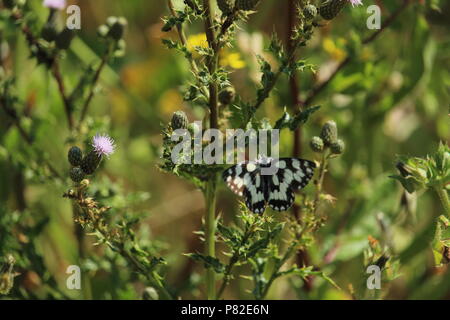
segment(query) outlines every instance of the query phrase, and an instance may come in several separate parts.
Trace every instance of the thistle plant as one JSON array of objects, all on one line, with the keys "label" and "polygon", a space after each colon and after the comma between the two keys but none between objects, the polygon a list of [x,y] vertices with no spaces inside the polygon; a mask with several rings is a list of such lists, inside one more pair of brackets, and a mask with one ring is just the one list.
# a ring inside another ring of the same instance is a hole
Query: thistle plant
[{"label": "thistle plant", "polygon": [[101,204],[89,195],[90,180],[86,179],[80,179],[86,175],[90,175],[94,174],[103,158],[107,158],[115,152],[115,145],[113,139],[105,134],[98,134],[93,137],[90,151],[80,159],[81,151],[77,146],[71,147],[68,154],[68,158],[71,165],[80,165],[72,167],[70,173],[70,177],[74,183],[74,188],[67,191],[64,195],[64,197],[71,199],[77,207],[75,221],[84,229],[89,232],[97,238],[97,244],[105,244],[115,252],[122,256],[136,271],[144,277],[156,292],[153,297],[156,295],[162,299],[171,299],[172,297],[165,285],[163,279],[159,274],[157,268],[165,264],[163,259],[155,256],[141,248],[139,241],[136,237],[133,227],[138,221],[133,221],[125,219],[117,221],[114,227],[106,216],[112,207]]},{"label": "thistle plant", "polygon": [[426,158],[412,157],[400,157],[400,161],[396,164],[400,175],[394,175],[390,177],[399,181],[408,193],[420,192],[431,190],[435,191],[440,200],[444,213],[437,218],[435,232],[435,236],[432,244],[436,265],[448,264],[448,252],[450,245],[450,231],[449,227],[450,213],[450,203],[449,199],[450,181],[450,150],[447,144],[440,142],[438,149],[433,156],[428,155]]},{"label": "thistle plant", "polygon": [[[220,64],[219,57],[224,48],[233,46],[235,33],[240,23],[245,23],[249,16],[258,11],[258,5],[264,1],[243,0],[229,1],[217,1],[221,14],[215,12],[211,1],[186,1],[182,10],[176,10],[171,0],[167,3],[171,14],[164,18],[163,32],[175,30],[179,39],[164,39],[163,43],[170,49],[175,50],[183,55],[191,66],[193,78],[186,88],[185,100],[193,105],[202,105],[206,110],[205,119],[199,119],[209,128],[247,128],[277,130],[287,129],[297,131],[321,106],[307,106],[294,115],[289,114],[285,109],[283,116],[271,125],[268,119],[259,120],[256,116],[256,112],[264,103],[283,74],[289,76],[300,71],[315,71],[314,66],[305,61],[296,59],[296,53],[299,48],[306,46],[315,31],[320,25],[317,15],[317,8],[311,3],[302,3],[294,9],[296,22],[289,40],[290,44],[286,50],[276,34],[273,34],[268,50],[275,58],[279,66],[277,70],[273,70],[273,66],[261,56],[257,57],[261,68],[261,81],[254,101],[244,101],[235,90],[230,78],[230,70]],[[240,218],[244,226],[235,228],[226,226],[221,222],[217,225],[216,198],[218,185],[217,173],[225,169],[223,165],[192,164],[184,162],[174,163],[171,156],[177,143],[172,140],[173,133],[178,129],[186,128],[186,117],[182,111],[177,111],[163,131],[163,162],[161,169],[188,179],[203,191],[206,209],[203,229],[199,232],[204,243],[204,252],[187,254],[192,258],[205,264],[206,295],[208,299],[220,298],[231,281],[235,266],[250,263],[253,275],[249,277],[254,283],[253,296],[258,299],[264,298],[275,280],[283,275],[295,274],[305,278],[314,274],[330,280],[324,273],[313,271],[313,266],[303,266],[293,267],[287,271],[282,271],[296,251],[309,245],[307,239],[323,224],[323,217],[315,217],[322,192],[322,186],[328,160],[344,152],[344,144],[334,136],[324,137],[325,143],[318,152],[324,151],[322,159],[316,193],[314,202],[305,195],[302,205],[305,217],[303,221],[288,218],[285,228],[283,222],[270,223],[269,217],[252,217],[242,206]],[[195,21],[203,22],[207,46],[189,48],[185,30]],[[228,247],[229,262],[225,263],[218,258],[215,251],[217,234]],[[279,236],[282,230],[291,234],[290,244],[283,254],[278,253],[284,242]],[[274,263],[276,267],[269,279],[265,280],[262,275],[266,266]],[[188,153],[183,152],[180,158],[189,159],[195,155],[190,147]],[[216,291],[217,275],[223,277],[218,291]],[[187,127],[191,133],[195,132],[195,127],[191,123]],[[195,143],[195,137],[187,143],[188,148]],[[197,132],[201,139],[202,132]]]},{"label": "thistle plant", "polygon": [[[67,0],[2,0],[0,8],[0,150],[0,296],[7,299],[141,299],[148,300],[197,298],[220,299],[340,298],[427,297],[432,290],[435,297],[445,297],[449,288],[444,273],[450,261],[450,235],[448,145],[442,142],[433,156],[398,158],[396,181],[387,178],[386,170],[392,170],[393,149],[420,152],[430,140],[443,139],[448,132],[437,106],[444,79],[431,20],[424,12],[437,5],[408,0],[384,3],[381,29],[367,31],[361,0],[305,0],[280,2],[263,0],[166,0],[167,15],[160,24],[133,15],[131,10],[111,16],[90,29],[94,15],[83,15],[83,30],[75,31],[62,26]],[[233,161],[244,153],[244,161],[238,166],[211,146],[227,147],[229,129],[280,134],[280,145],[281,173],[267,176],[253,174],[250,179],[244,175],[275,161],[264,154],[251,155],[252,135],[244,143],[244,148],[232,146]],[[119,15],[128,13],[132,31],[146,26],[151,36],[131,47],[151,45],[153,56],[163,30],[162,44],[174,54],[147,57],[148,51],[131,55],[132,65],[117,61],[126,54],[127,20]],[[410,39],[412,47],[394,48],[403,61],[389,66],[396,54],[373,58],[386,48],[387,40],[372,49],[371,45],[396,21],[386,40]],[[82,270],[82,291],[68,291],[63,266],[77,264]],[[373,291],[367,287],[367,268],[374,266],[380,268],[382,289]],[[170,173],[199,189],[178,198],[177,193],[186,183],[174,188],[174,179],[165,179]],[[97,98],[101,82],[116,86],[103,98]],[[431,241],[435,264],[430,264],[424,252]],[[391,123],[400,118],[408,125],[398,133]],[[414,5],[408,17],[418,19],[412,25],[399,15]],[[288,8],[286,12],[272,19],[269,9]],[[156,174],[148,167],[156,162],[164,173]],[[130,192],[144,183],[150,192]],[[400,285],[393,283],[396,290],[385,289],[400,276]],[[425,206],[443,211],[430,215]],[[338,37],[341,30],[349,30],[349,36]],[[425,128],[428,134],[417,136],[416,132]],[[207,152],[220,161],[209,162]],[[164,242],[167,230],[171,231],[169,242]],[[417,119],[402,119],[417,112]],[[111,281],[104,285],[105,273]],[[404,287],[414,289],[404,295]],[[196,200],[203,195],[203,206]],[[420,196],[418,208],[413,201]],[[168,229],[159,226],[170,223]]]},{"label": "thistle plant", "polygon": [[360,0],[326,0],[321,4],[320,9],[320,14],[323,18],[327,20],[331,20],[335,18],[346,5],[350,3],[354,6],[355,5],[362,5],[362,1]]}]

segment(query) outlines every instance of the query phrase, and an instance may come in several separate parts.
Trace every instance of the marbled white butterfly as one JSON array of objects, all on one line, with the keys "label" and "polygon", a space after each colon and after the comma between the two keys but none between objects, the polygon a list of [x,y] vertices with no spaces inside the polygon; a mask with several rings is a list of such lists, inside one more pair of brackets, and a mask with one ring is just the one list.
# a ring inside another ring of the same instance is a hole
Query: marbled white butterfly
[{"label": "marbled white butterfly", "polygon": [[[275,159],[267,157],[259,157],[254,161],[245,161],[237,164],[229,168],[223,172],[223,179],[234,193],[245,198],[245,203],[249,210],[255,213],[264,213],[267,203],[273,210],[280,211],[284,211],[289,209],[294,202],[295,198],[294,191],[305,187],[313,176],[316,166],[314,162],[307,160],[295,158],[283,158]],[[272,174],[261,174],[261,171],[270,167],[276,168],[276,172]]]}]

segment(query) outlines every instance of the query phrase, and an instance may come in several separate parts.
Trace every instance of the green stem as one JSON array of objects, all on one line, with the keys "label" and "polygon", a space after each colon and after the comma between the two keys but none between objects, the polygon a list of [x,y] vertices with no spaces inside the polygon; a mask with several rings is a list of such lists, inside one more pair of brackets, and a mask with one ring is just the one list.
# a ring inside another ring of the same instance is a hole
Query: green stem
[{"label": "green stem", "polygon": [[450,219],[450,204],[449,200],[448,193],[441,184],[440,186],[435,187],[435,191],[436,191],[441,201],[441,202],[446,214],[446,217]]},{"label": "green stem", "polygon": [[98,81],[100,77],[101,72],[105,66],[109,58],[111,51],[111,46],[109,46],[102,58],[100,63],[96,71],[92,81],[89,94],[83,105],[79,121],[77,126],[77,130],[79,130],[86,116],[91,102],[95,94],[95,89]]},{"label": "green stem", "polygon": [[[206,206],[205,229],[205,254],[208,256],[215,257],[215,230],[216,226],[215,215],[216,200],[215,196],[217,175],[213,174],[210,179],[206,184],[205,194]],[[218,66],[219,50],[216,34],[216,30],[214,26],[214,14],[211,0],[203,0],[205,27],[205,31],[209,47],[213,50],[213,55],[208,62],[208,71],[213,79]],[[210,124],[210,128],[218,128],[218,85],[216,81],[212,80],[209,84],[209,94]],[[206,275],[207,299],[216,299],[215,276],[213,268],[207,268]]]},{"label": "green stem", "polygon": [[[80,265],[84,262],[82,261],[87,258],[85,242],[84,231],[81,225],[77,223],[74,223],[74,233],[77,241],[78,249],[78,255],[79,263]],[[87,300],[92,300],[92,290],[90,278],[86,275],[83,279],[83,298]],[[73,221],[77,219],[80,214],[80,210],[77,204],[74,202],[72,203]]]},{"label": "green stem", "polygon": [[268,282],[267,283],[259,300],[263,300],[266,296],[267,295],[269,290],[273,283],[278,277],[279,270],[281,269],[286,262],[296,251],[297,242],[295,240],[288,248],[285,253],[281,260],[279,260],[275,266],[274,270],[271,275]]},{"label": "green stem", "polygon": [[254,232],[254,230],[256,226],[256,222],[253,223],[253,224],[247,227],[240,243],[240,247],[236,250],[234,251],[233,255],[230,259],[228,264],[225,270],[222,284],[219,290],[216,298],[219,299],[222,295],[225,289],[230,282],[232,277],[232,271],[236,263],[240,261],[242,258],[241,253],[239,249],[243,247],[246,244],[250,237]]},{"label": "green stem", "polygon": [[322,157],[320,165],[319,177],[317,181],[316,182],[316,192],[314,201],[313,205],[313,209],[314,213],[316,213],[320,200],[320,195],[321,195],[324,178],[326,171],[328,156],[327,150],[323,150]]},{"label": "green stem", "polygon": [[230,282],[231,280],[231,276],[234,265],[238,262],[239,258],[239,256],[237,252],[235,252],[225,270],[224,277],[222,284],[217,294],[217,299],[220,299],[225,289]]},{"label": "green stem", "polygon": [[132,255],[126,250],[125,250],[123,246],[120,246],[119,250],[122,256],[136,267],[138,271],[146,277],[150,285],[154,287],[158,292],[162,300],[173,300],[172,296],[166,288],[164,282],[160,278],[159,274],[155,270],[149,273],[145,267]]},{"label": "green stem", "polygon": [[121,240],[114,239],[110,230],[105,229],[106,224],[101,220],[97,218],[85,207],[80,204],[84,201],[83,190],[79,185],[74,200],[78,201],[78,207],[90,220],[89,227],[103,236],[105,242],[113,251],[117,252],[131,265],[135,267],[138,272],[146,278],[149,284],[157,290],[160,295],[160,298],[164,300],[173,300],[173,297],[167,289],[165,282],[161,278],[159,274],[154,270],[150,270],[134,256],[129,251],[125,249],[125,243]]},{"label": "green stem", "polygon": [[[215,257],[215,230],[216,226],[215,211],[215,205],[216,177],[214,176],[211,180],[207,182],[205,193],[206,208],[207,208],[205,220],[205,255]],[[206,272],[206,276],[207,298],[211,300],[216,298],[215,277],[215,273],[213,268],[208,268]]]}]

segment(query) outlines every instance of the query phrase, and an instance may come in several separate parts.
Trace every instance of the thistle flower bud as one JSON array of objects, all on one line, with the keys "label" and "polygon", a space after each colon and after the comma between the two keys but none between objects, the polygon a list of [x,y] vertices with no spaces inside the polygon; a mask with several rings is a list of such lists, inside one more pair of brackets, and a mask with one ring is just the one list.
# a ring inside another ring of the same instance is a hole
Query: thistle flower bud
[{"label": "thistle flower bud", "polygon": [[101,155],[97,154],[95,151],[91,151],[84,157],[81,164],[81,168],[85,174],[89,175],[95,172],[95,171],[98,167],[102,158]]},{"label": "thistle flower bud", "polygon": [[336,142],[338,134],[336,123],[333,121],[327,121],[322,128],[322,130],[320,136],[324,142],[325,146],[329,146],[333,143]]},{"label": "thistle flower bud", "polygon": [[303,13],[305,17],[307,20],[311,20],[315,18],[317,15],[318,11],[316,6],[309,4],[308,6],[307,4],[303,10]]},{"label": "thistle flower bud", "polygon": [[83,180],[85,176],[85,174],[82,169],[81,169],[78,167],[74,167],[70,170],[69,174],[72,181],[77,182],[77,183]]},{"label": "thistle flower bud", "polygon": [[68,160],[71,165],[75,167],[80,166],[82,161],[83,156],[82,152],[80,148],[76,146],[74,146],[70,148],[68,152]]},{"label": "thistle flower bud", "polygon": [[232,10],[234,7],[235,0],[217,0],[217,3],[219,8],[222,12],[225,15],[230,14]]},{"label": "thistle flower bud", "polygon": [[411,173],[409,172],[407,167],[405,163],[401,161],[399,161],[398,163],[397,161],[396,167],[399,171],[400,173],[403,177],[407,177],[411,175]]},{"label": "thistle flower bud", "polygon": [[72,41],[75,35],[75,33],[73,30],[66,28],[64,28],[57,36],[55,40],[56,47],[62,50],[65,50],[69,48]]},{"label": "thistle flower bud", "polygon": [[345,145],[344,141],[339,139],[335,142],[334,142],[330,145],[330,149],[333,154],[341,154],[343,153],[345,149]]},{"label": "thistle flower bud", "polygon": [[156,290],[152,287],[146,287],[142,295],[143,300],[159,300],[159,296]]},{"label": "thistle flower bud", "polygon": [[234,101],[236,94],[235,89],[232,87],[231,86],[224,88],[219,94],[219,101],[224,105],[228,105]]},{"label": "thistle flower bud", "polygon": [[111,16],[107,18],[106,23],[109,27],[112,27],[116,22],[117,24],[118,18],[114,16]]},{"label": "thistle flower bud", "polygon": [[125,55],[126,49],[126,43],[124,39],[119,39],[117,42],[115,51],[114,52],[114,56],[117,57],[123,57]]},{"label": "thistle flower bud", "polygon": [[110,26],[109,35],[115,40],[120,40],[123,36],[124,31],[126,26],[127,26],[127,20],[123,17],[118,17],[120,18],[116,18],[114,23],[111,25]]},{"label": "thistle flower bud", "polygon": [[249,11],[251,11],[255,9],[258,4],[259,4],[260,0],[236,0],[236,6],[238,10]]},{"label": "thistle flower bud", "polygon": [[107,25],[103,24],[99,26],[97,30],[97,35],[103,38],[107,38],[106,37],[108,34],[110,30],[110,29]]},{"label": "thistle flower bud", "polygon": [[195,123],[190,123],[188,126],[188,130],[190,133],[192,137],[193,137],[199,133],[200,132],[200,128],[198,124],[194,122]]},{"label": "thistle flower bud", "polygon": [[327,0],[321,5],[319,10],[322,17],[323,18],[327,20],[331,20],[335,18],[340,12],[348,2],[347,0]]},{"label": "thistle flower bud", "polygon": [[49,42],[50,42],[54,41],[57,37],[58,36],[58,32],[55,25],[54,21],[48,21],[43,27],[41,31],[41,37],[45,40]]},{"label": "thistle flower bud", "polygon": [[188,123],[188,120],[187,115],[182,111],[176,111],[173,115],[171,121],[171,125],[173,130],[180,129],[187,129],[189,121]]},{"label": "thistle flower bud", "polygon": [[315,152],[322,152],[324,148],[324,144],[323,140],[319,137],[317,136],[315,136],[311,139],[310,144],[311,149]]}]

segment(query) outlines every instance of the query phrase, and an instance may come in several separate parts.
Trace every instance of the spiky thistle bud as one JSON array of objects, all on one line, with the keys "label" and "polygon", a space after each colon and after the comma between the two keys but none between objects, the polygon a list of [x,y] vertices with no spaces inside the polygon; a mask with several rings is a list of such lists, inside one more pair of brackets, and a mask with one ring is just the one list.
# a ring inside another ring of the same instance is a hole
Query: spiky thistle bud
[{"label": "spiky thistle bud", "polygon": [[115,40],[120,40],[123,36],[123,34],[127,25],[127,20],[123,17],[119,17],[115,19],[115,22],[110,25],[109,35]]},{"label": "spiky thistle bud", "polygon": [[236,0],[236,6],[238,10],[249,11],[251,11],[255,9],[258,4],[259,4],[260,0]]},{"label": "spiky thistle bud", "polygon": [[69,174],[72,181],[77,182],[77,183],[82,181],[84,179],[85,175],[85,174],[81,168],[77,167],[72,167],[69,173]]},{"label": "spiky thistle bud", "polygon": [[64,28],[57,36],[55,40],[55,43],[58,49],[65,50],[69,48],[72,41],[75,35],[75,31],[67,28]]},{"label": "spiky thistle bud", "polygon": [[171,125],[173,130],[180,129],[187,129],[189,121],[188,123],[188,120],[187,115],[182,111],[176,111],[173,115],[171,121]]},{"label": "spiky thistle bud", "polygon": [[315,18],[317,14],[318,11],[316,6],[309,4],[308,6],[307,4],[303,10],[303,13],[305,17],[307,20],[311,20]]},{"label": "spiky thistle bud", "polygon": [[339,139],[340,140],[338,140],[334,142],[330,145],[330,149],[333,154],[341,154],[343,153],[345,149],[345,145],[344,141]]},{"label": "spiky thistle bud", "polygon": [[49,42],[50,42],[54,41],[57,37],[58,35],[58,31],[57,31],[55,22],[52,20],[46,22],[41,31],[41,37],[45,40]]},{"label": "spiky thistle bud", "polygon": [[200,127],[197,123],[193,122],[195,123],[190,123],[188,126],[188,130],[192,137],[193,137],[200,133]]},{"label": "spiky thistle bud", "polygon": [[71,165],[75,167],[78,166],[80,166],[83,158],[83,156],[82,152],[80,148],[76,146],[74,146],[70,148],[68,152],[68,160]]},{"label": "spiky thistle bud", "polygon": [[102,157],[94,151],[91,151],[84,157],[81,164],[81,168],[84,173],[88,175],[89,175],[95,172],[95,171],[98,167],[101,161]]},{"label": "spiky thistle bud", "polygon": [[97,30],[97,35],[103,38],[106,38],[110,30],[110,28],[105,24],[103,24],[99,26]]},{"label": "spiky thistle bud", "polygon": [[323,18],[327,20],[331,20],[335,18],[348,2],[348,0],[327,0],[321,5],[319,10],[322,17]]},{"label": "spiky thistle bud", "polygon": [[236,94],[235,89],[232,87],[231,86],[224,88],[219,94],[219,101],[224,105],[228,105],[234,101]]},{"label": "spiky thistle bud", "polygon": [[333,121],[327,121],[322,128],[322,130],[320,136],[326,146],[330,146],[332,143],[336,142],[338,134],[336,123]]},{"label": "spiky thistle bud", "polygon": [[109,16],[106,21],[106,24],[110,27],[112,27],[116,22],[117,24],[118,18],[114,16]]},{"label": "spiky thistle bud", "polygon": [[219,8],[222,12],[225,16],[226,15],[232,12],[233,8],[234,8],[235,0],[217,0],[217,3]]},{"label": "spiky thistle bud", "polygon": [[411,175],[411,173],[409,172],[407,167],[405,163],[401,161],[399,161],[398,163],[397,161],[396,167],[399,171],[400,173],[403,177],[407,177]]},{"label": "spiky thistle bud", "polygon": [[322,152],[324,148],[324,144],[323,140],[319,137],[317,136],[315,136],[311,139],[310,144],[311,149],[315,152]]}]

